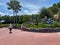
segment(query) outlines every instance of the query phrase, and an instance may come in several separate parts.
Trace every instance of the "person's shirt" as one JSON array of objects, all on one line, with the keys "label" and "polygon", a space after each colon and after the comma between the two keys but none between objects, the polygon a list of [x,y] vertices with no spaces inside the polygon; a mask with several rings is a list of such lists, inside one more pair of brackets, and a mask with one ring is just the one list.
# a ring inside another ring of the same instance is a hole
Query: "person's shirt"
[{"label": "person's shirt", "polygon": [[12,28],[13,27],[12,24],[9,24],[9,28]]},{"label": "person's shirt", "polygon": [[22,23],[21,28],[21,29],[26,28]]},{"label": "person's shirt", "polygon": [[24,27],[22,23],[21,28],[22,29]]}]

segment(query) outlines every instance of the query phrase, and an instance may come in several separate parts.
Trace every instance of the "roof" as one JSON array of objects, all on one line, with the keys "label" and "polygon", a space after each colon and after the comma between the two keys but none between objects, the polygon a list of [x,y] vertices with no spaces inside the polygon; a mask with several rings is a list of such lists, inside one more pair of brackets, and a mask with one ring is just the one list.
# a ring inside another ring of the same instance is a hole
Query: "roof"
[{"label": "roof", "polygon": [[2,20],[0,22],[4,22],[6,21]]}]

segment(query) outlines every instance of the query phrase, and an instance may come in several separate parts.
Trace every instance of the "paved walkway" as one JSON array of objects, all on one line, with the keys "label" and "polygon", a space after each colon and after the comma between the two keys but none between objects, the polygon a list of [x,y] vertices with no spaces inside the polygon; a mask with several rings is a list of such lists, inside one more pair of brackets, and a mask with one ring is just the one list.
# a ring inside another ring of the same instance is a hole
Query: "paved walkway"
[{"label": "paved walkway", "polygon": [[38,33],[30,32],[22,31],[15,29],[13,29],[13,33],[11,34],[9,34],[9,30],[6,28],[0,28],[0,45],[60,45],[60,33]]}]

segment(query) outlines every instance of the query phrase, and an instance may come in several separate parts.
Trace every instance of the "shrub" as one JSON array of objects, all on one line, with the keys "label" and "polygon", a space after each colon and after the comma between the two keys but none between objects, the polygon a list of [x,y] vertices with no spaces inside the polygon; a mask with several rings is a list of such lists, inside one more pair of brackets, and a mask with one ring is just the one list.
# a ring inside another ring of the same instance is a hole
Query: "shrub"
[{"label": "shrub", "polygon": [[53,28],[59,28],[60,26],[58,22],[54,21],[53,20],[52,27]]},{"label": "shrub", "polygon": [[8,24],[1,24],[0,27],[8,27]]},{"label": "shrub", "polygon": [[41,23],[38,25],[38,28],[51,28],[51,24]]}]

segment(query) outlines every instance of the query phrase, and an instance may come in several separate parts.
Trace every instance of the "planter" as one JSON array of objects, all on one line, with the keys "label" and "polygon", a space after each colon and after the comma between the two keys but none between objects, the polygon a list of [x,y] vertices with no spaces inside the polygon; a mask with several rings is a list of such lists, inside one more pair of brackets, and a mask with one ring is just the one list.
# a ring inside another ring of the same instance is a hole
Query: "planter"
[{"label": "planter", "polygon": [[32,29],[29,28],[28,30],[28,27],[26,31],[35,32],[60,32],[60,28],[32,28],[34,29],[30,28]]}]

